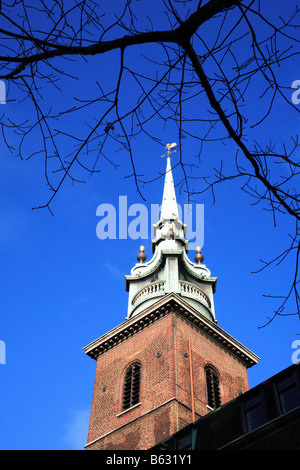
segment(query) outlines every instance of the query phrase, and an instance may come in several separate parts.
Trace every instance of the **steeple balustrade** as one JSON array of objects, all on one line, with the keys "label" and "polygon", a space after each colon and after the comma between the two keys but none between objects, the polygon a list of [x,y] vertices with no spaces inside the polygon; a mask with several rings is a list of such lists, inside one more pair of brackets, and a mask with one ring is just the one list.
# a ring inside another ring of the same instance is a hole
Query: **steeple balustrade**
[{"label": "steeple balustrade", "polygon": [[158,281],[150,284],[139,290],[135,295],[132,300],[132,305],[134,306],[144,300],[148,297],[152,297],[158,295],[163,295],[164,293],[164,289],[165,281]]},{"label": "steeple balustrade", "polygon": [[185,294],[189,296],[197,298],[210,308],[211,308],[211,304],[209,299],[207,295],[196,286],[195,285],[185,281],[179,281],[180,283],[181,289],[181,293]]}]

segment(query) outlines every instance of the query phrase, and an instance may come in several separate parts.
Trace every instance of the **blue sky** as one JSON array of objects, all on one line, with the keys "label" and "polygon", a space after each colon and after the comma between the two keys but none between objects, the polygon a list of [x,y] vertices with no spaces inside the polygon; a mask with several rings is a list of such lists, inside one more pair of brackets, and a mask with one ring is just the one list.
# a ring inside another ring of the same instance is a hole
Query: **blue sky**
[{"label": "blue sky", "polygon": [[[151,254],[150,234],[147,240],[99,240],[95,230],[100,218],[96,216],[97,207],[104,203],[113,204],[118,212],[118,196],[127,195],[129,205],[142,202],[131,179],[124,178],[128,173],[128,157],[111,149],[111,156],[122,164],[117,170],[104,161],[101,173],[87,179],[87,184],[64,185],[52,204],[53,216],[46,210],[31,210],[44,203],[49,195],[43,177],[43,166],[37,158],[23,162],[9,153],[2,144],[0,163],[0,196],[1,305],[0,338],[6,345],[6,364],[0,364],[0,423],[0,449],[82,449],[86,442],[88,421],[93,389],[95,362],[83,353],[82,348],[123,321],[126,315],[127,305],[124,276],[130,273],[142,242],[149,261]],[[216,187],[216,204],[208,192],[195,201],[204,205],[204,262],[218,280],[215,298],[216,316],[221,327],[260,357],[260,362],[248,372],[251,387],[292,364],[292,343],[299,338],[299,320],[295,317],[277,318],[268,326],[261,328],[278,304],[262,295],[286,291],[293,274],[293,263],[288,259],[278,267],[258,274],[251,273],[261,267],[260,259],[270,260],[285,247],[292,225],[285,216],[281,216],[275,229],[271,214],[254,205],[248,195],[240,191],[240,182],[235,181]],[[280,103],[272,120],[256,130],[258,139],[267,136],[283,139],[299,131],[299,116],[284,103]],[[165,159],[161,158],[164,147],[138,138],[134,146],[138,161],[138,170],[149,179],[165,171]],[[200,171],[203,175],[208,169],[207,161],[211,155],[225,158],[235,151],[231,145],[215,144],[204,147]],[[147,206],[161,203],[163,182],[162,178],[143,188]],[[300,76],[292,65],[280,72],[287,87]],[[165,143],[176,140],[171,130],[161,128],[156,120],[156,130]],[[183,149],[185,155],[193,155],[197,148],[189,139],[185,139]],[[186,203],[186,196],[177,187],[178,204]],[[182,179],[177,167],[174,171],[175,184]],[[79,117],[74,122],[79,133],[82,125]],[[96,61],[91,61],[90,69],[97,74]],[[69,88],[62,98],[68,100]],[[6,103],[5,107],[17,105]]]}]

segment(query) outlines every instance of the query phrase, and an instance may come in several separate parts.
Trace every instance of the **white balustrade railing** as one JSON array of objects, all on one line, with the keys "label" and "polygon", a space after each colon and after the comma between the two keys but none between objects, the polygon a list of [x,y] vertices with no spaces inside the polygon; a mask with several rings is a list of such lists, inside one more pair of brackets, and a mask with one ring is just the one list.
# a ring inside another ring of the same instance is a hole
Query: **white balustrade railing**
[{"label": "white balustrade railing", "polygon": [[132,305],[135,305],[145,299],[145,298],[163,294],[164,292],[164,288],[165,282],[163,281],[157,281],[159,282],[154,282],[146,286],[136,293],[132,300]]},{"label": "white balustrade railing", "polygon": [[[163,295],[165,290],[165,281],[158,281],[150,284],[139,290],[135,295],[132,300],[132,305],[134,306],[149,297],[153,297]],[[180,285],[181,293],[198,299],[210,308],[211,304],[209,299],[207,295],[196,286],[188,282],[184,281],[179,281]]]},{"label": "white balustrade railing", "polygon": [[211,304],[209,299],[207,295],[203,292],[196,286],[188,282],[184,281],[180,281],[181,288],[181,292],[193,297],[197,298],[207,305],[210,309],[211,305]]}]

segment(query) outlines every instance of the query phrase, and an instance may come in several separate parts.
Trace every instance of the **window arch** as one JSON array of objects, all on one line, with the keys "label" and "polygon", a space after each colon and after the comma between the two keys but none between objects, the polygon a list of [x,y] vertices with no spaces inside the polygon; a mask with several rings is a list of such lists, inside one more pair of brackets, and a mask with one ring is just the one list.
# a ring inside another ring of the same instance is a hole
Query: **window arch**
[{"label": "window arch", "polygon": [[219,376],[217,372],[213,367],[209,365],[205,369],[206,376],[207,396],[208,406],[214,409],[219,407],[220,405],[221,407],[221,398],[220,387]]},{"label": "window arch", "polygon": [[139,403],[140,399],[140,379],[141,365],[137,362],[133,362],[127,369],[125,375],[123,390],[122,410],[125,410],[133,406],[138,403]]}]

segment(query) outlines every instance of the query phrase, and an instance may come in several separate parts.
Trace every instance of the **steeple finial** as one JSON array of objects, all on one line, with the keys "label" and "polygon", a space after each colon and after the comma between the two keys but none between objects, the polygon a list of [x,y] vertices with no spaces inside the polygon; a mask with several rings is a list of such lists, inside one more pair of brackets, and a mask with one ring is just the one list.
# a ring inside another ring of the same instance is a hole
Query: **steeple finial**
[{"label": "steeple finial", "polygon": [[202,264],[202,263],[204,259],[204,257],[201,252],[201,249],[198,245],[196,248],[196,254],[194,258],[196,263],[201,264]]},{"label": "steeple finial", "polygon": [[144,252],[145,248],[142,244],[140,247],[140,251],[138,255],[137,256],[137,260],[140,262],[138,263],[142,263],[146,260],[146,256]]}]

